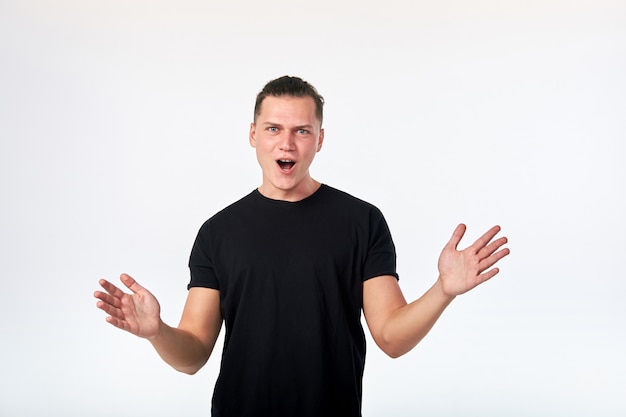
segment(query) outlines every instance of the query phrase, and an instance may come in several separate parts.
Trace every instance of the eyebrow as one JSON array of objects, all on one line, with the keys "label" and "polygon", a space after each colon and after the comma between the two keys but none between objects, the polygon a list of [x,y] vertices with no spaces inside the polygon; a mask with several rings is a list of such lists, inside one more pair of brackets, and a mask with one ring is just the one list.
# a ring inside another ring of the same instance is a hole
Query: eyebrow
[{"label": "eyebrow", "polygon": [[[305,124],[303,125],[297,125],[293,127],[297,130],[300,129],[309,129],[309,130],[313,129],[313,125],[309,124]],[[270,121],[267,121],[262,124],[266,126],[271,126],[284,127],[283,125],[279,123],[275,123]]]}]

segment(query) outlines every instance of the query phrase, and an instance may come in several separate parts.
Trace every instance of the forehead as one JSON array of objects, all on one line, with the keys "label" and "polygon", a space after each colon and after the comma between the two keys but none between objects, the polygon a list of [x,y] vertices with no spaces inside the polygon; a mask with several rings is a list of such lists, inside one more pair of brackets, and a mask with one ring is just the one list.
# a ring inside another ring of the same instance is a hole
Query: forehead
[{"label": "forehead", "polygon": [[288,122],[293,122],[297,124],[312,124],[319,121],[316,116],[316,106],[313,98],[307,96],[303,97],[283,96],[268,96],[263,101],[260,107],[260,111],[257,117],[257,121]]}]

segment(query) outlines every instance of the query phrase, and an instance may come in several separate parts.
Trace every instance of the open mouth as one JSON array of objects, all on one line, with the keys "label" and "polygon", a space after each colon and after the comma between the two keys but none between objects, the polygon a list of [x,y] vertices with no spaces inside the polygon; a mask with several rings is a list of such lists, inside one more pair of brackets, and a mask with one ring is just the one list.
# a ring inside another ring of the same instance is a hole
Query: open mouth
[{"label": "open mouth", "polygon": [[295,164],[295,161],[294,161],[287,159],[279,159],[281,160],[277,160],[277,162],[281,170],[287,172],[285,171],[289,171]]}]

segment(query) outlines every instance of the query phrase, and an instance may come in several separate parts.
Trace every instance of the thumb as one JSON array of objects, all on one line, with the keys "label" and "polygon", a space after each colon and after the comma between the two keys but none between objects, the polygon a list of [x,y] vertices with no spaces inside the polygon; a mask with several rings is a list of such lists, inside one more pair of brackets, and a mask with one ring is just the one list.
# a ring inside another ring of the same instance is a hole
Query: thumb
[{"label": "thumb", "polygon": [[145,290],[145,288],[143,287],[129,275],[125,273],[121,274],[120,279],[124,285],[128,288],[134,293],[140,292]]},{"label": "thumb", "polygon": [[466,225],[462,223],[455,228],[455,229],[450,240],[449,241],[446,246],[446,249],[452,249],[456,250],[459,244],[465,233],[466,229]]}]

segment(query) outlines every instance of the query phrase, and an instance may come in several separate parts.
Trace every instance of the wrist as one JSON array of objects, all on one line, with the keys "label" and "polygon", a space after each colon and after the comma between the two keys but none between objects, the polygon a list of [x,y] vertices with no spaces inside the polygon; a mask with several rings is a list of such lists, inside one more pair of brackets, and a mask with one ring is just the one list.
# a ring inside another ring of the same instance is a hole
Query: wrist
[{"label": "wrist", "polygon": [[433,289],[436,295],[443,301],[448,303],[452,301],[453,301],[456,296],[456,294],[450,293],[446,290],[443,279],[442,278],[440,274],[438,278],[433,288]]},{"label": "wrist", "polygon": [[168,326],[159,318],[156,328],[156,331],[152,334],[146,337],[146,339],[152,343],[158,342],[163,337],[167,330]]}]

